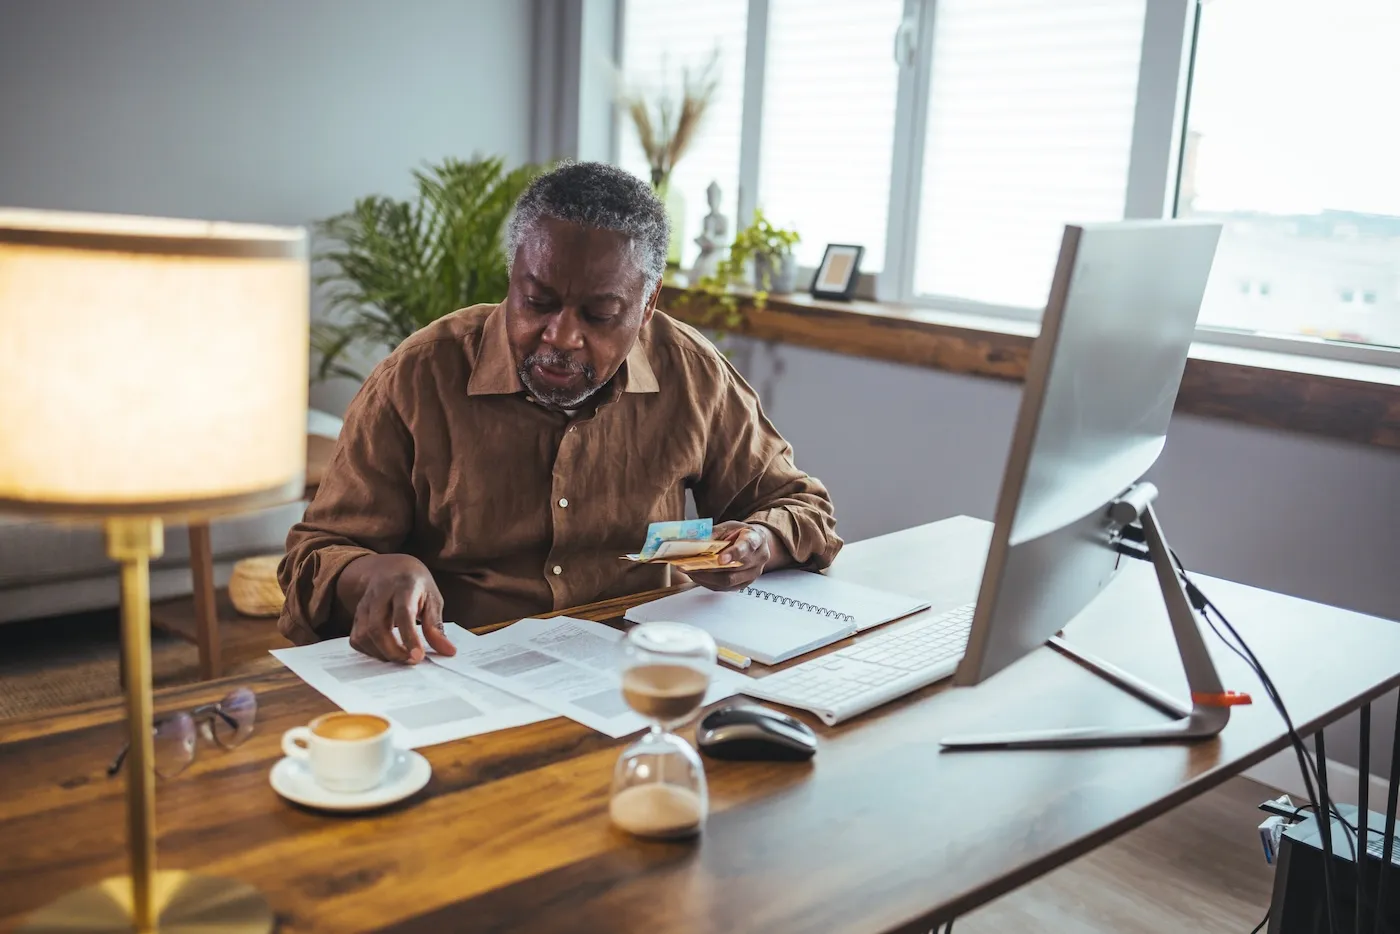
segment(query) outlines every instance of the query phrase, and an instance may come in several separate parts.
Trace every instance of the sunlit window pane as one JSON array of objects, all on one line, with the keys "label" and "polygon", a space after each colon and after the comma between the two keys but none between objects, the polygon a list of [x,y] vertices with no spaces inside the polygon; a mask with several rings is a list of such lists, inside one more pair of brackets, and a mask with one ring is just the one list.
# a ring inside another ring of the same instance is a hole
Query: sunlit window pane
[{"label": "sunlit window pane", "polygon": [[1227,220],[1202,310],[1201,324],[1268,332],[1315,335],[1361,342],[1400,345],[1400,128],[1394,114],[1400,86],[1400,4],[1392,0],[1334,0],[1322,6],[1306,0],[1212,0],[1203,6],[1178,214]]},{"label": "sunlit window pane", "polygon": [[771,0],[768,32],[758,204],[775,224],[797,230],[803,239],[796,251],[800,264],[816,267],[828,242],[864,245],[863,272],[875,272],[883,268],[899,71],[893,57],[894,37],[903,13],[903,0]]},{"label": "sunlit window pane", "polygon": [[915,292],[1011,306],[1043,308],[1065,223],[1122,219],[1130,155],[1145,7],[1143,0],[938,0],[936,11],[930,98],[916,257]]}]

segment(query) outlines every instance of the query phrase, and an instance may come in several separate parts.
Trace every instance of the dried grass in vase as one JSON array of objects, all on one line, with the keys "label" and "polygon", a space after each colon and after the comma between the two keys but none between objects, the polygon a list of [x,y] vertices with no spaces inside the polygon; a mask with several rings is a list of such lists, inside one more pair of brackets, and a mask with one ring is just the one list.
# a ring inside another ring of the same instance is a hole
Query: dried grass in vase
[{"label": "dried grass in vase", "polygon": [[656,188],[662,187],[694,138],[718,87],[719,48],[716,48],[700,69],[682,68],[681,97],[676,99],[669,88],[660,89],[650,101],[642,94],[632,94],[625,98],[624,103],[638,136],[639,142],[650,167],[652,184]]}]

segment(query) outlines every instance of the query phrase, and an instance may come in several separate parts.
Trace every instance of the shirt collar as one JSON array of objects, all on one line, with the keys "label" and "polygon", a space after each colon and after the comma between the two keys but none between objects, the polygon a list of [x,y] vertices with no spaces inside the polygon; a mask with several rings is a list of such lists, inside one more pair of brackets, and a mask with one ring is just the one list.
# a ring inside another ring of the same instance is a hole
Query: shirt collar
[{"label": "shirt collar", "polygon": [[[525,391],[516,368],[506,326],[504,304],[500,304],[488,314],[475,347],[469,342],[466,351],[472,370],[468,382],[468,396],[501,394],[506,395]],[[650,327],[649,323],[639,335],[619,372],[624,393],[655,393],[660,389],[642,338],[648,334]]]}]

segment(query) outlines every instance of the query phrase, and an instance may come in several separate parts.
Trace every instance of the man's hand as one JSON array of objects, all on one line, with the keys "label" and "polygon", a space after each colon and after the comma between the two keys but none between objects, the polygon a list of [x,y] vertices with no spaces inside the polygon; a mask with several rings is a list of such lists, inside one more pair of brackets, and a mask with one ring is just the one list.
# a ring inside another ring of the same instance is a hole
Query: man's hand
[{"label": "man's hand", "polygon": [[768,528],[729,520],[714,527],[713,539],[732,542],[718,557],[721,564],[738,563],[739,567],[687,572],[687,576],[702,586],[714,591],[730,591],[739,589],[753,582],[785,552]]},{"label": "man's hand", "polygon": [[337,591],[342,605],[355,607],[349,643],[357,651],[382,660],[415,664],[424,658],[425,650],[415,624],[421,620],[423,634],[429,646],[441,655],[454,656],[455,648],[446,637],[442,620],[443,598],[430,572],[422,562],[411,556],[399,554],[366,555],[353,561],[343,570]]}]

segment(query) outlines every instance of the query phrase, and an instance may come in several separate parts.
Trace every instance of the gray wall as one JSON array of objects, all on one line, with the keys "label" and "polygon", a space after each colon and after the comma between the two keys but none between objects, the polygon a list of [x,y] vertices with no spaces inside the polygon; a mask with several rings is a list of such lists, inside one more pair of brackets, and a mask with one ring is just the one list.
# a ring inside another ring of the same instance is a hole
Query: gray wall
[{"label": "gray wall", "polygon": [[[531,88],[531,4],[493,0],[0,0],[0,204],[304,225],[347,208],[357,196],[371,193],[408,194],[412,167],[444,156],[495,153],[517,162],[528,158]],[[343,383],[313,388],[312,404],[339,413],[355,387]]]},{"label": "gray wall", "polygon": [[[1168,536],[1188,566],[1212,575],[1388,618],[1400,618],[1400,453],[1188,416],[1177,416],[1153,479],[1162,490],[1161,517]],[[770,416],[794,446],[800,465],[829,484],[837,510],[839,531],[851,541],[958,514],[991,519],[1019,399],[1018,385],[792,347],[738,343],[735,359],[761,393]],[[1394,718],[1394,695],[1374,708],[1372,772],[1387,775]],[[1331,730],[1328,754],[1352,765],[1357,763],[1358,728],[1354,719]]]}]

